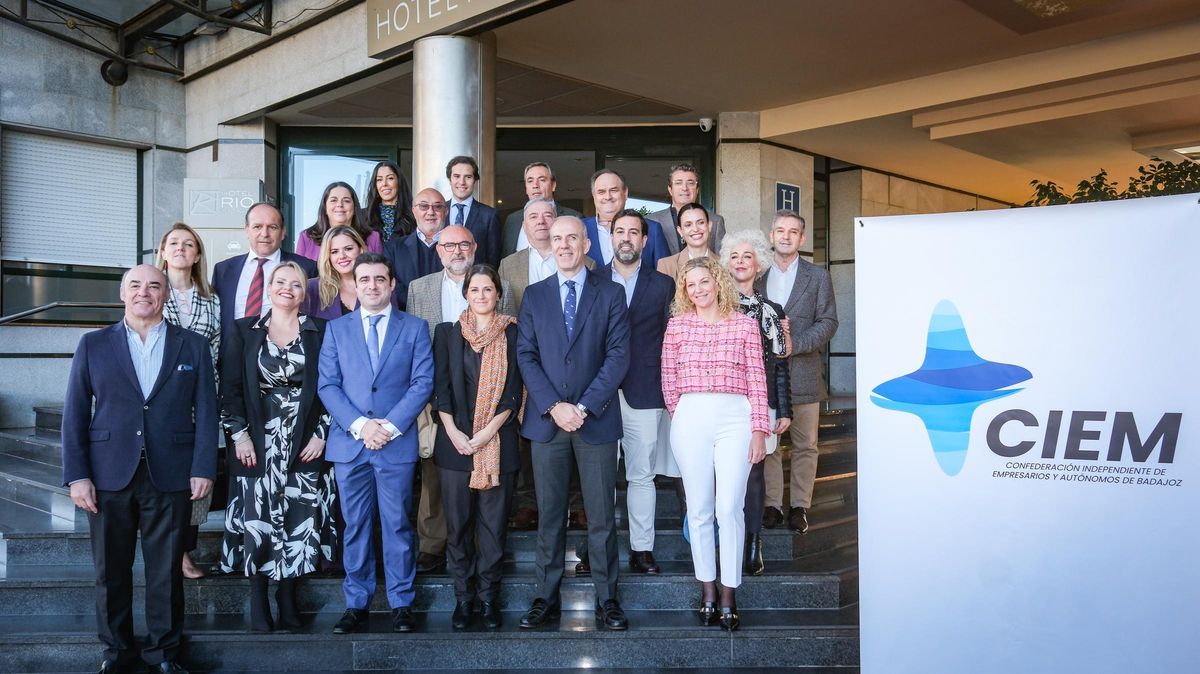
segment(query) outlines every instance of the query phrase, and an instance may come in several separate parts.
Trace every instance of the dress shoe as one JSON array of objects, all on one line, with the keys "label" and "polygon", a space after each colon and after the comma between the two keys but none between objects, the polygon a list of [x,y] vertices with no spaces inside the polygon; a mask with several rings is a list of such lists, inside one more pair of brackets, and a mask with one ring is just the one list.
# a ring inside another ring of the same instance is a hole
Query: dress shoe
[{"label": "dress shoe", "polygon": [[422,552],[417,555],[416,562],[416,573],[431,573],[444,567],[445,563],[445,557],[436,555],[429,553]]},{"label": "dress shoe", "polygon": [[398,632],[405,633],[414,631],[416,627],[415,618],[410,607],[392,608],[392,628],[393,632]]},{"label": "dress shoe", "polygon": [[471,600],[457,602],[452,615],[452,627],[456,630],[462,630],[468,627],[473,613]]},{"label": "dress shoe", "polygon": [[586,530],[588,527],[588,519],[585,511],[583,509],[570,511],[568,519],[568,528],[574,530]]},{"label": "dress shoe", "polygon": [[764,510],[762,521],[762,526],[769,529],[773,529],[779,526],[783,523],[784,519],[782,511],[778,508],[770,506],[766,506]]},{"label": "dress shoe", "polygon": [[588,557],[585,553],[579,562],[577,562],[574,569],[576,577],[585,577],[591,575],[590,561]]},{"label": "dress shoe", "polygon": [[722,629],[728,631],[734,631],[738,629],[739,625],[739,621],[736,606],[731,607],[721,607],[720,610],[719,624]]},{"label": "dress shoe", "polygon": [[538,527],[538,510],[531,508],[519,508],[511,519],[509,527],[514,530],[532,530]]},{"label": "dress shoe", "polygon": [[660,568],[651,551],[631,551],[629,559],[629,565],[632,571],[637,573],[652,574],[656,574],[660,573]]},{"label": "dress shoe", "polygon": [[743,572],[750,575],[759,575],[763,573],[765,569],[765,564],[763,559],[761,534],[757,533],[747,533],[745,544]]},{"label": "dress shoe", "polygon": [[98,674],[117,674],[123,670],[115,661],[108,659],[104,659],[100,665],[98,672]]},{"label": "dress shoe", "polygon": [[628,627],[628,621],[624,613],[617,600],[613,599],[607,599],[602,604],[598,602],[595,607],[595,616],[597,627],[601,626],[614,631],[626,630]]},{"label": "dress shoe", "polygon": [[802,507],[794,507],[790,509],[788,517],[788,527],[793,533],[802,535],[806,533],[809,527],[806,514],[806,509]]},{"label": "dress shoe", "polygon": [[552,605],[548,603],[542,598],[535,599],[526,613],[521,619],[519,625],[523,629],[529,629],[541,627],[550,621],[560,617],[561,611],[560,605],[556,603]]},{"label": "dress shoe", "polygon": [[698,612],[701,625],[706,627],[714,624],[717,610],[716,607],[716,603],[711,601],[702,601],[701,607]]},{"label": "dress shoe", "polygon": [[369,612],[365,609],[346,609],[342,616],[337,622],[333,628],[333,634],[346,634],[355,632],[365,628],[367,624],[369,616]]},{"label": "dress shoe", "polygon": [[501,627],[502,621],[502,615],[497,603],[490,601],[482,601],[480,605],[480,612],[484,625],[490,629],[495,629]]},{"label": "dress shoe", "polygon": [[166,660],[155,665],[150,665],[148,668],[149,672],[177,674],[188,674],[188,670],[179,665],[176,661],[170,660]]}]

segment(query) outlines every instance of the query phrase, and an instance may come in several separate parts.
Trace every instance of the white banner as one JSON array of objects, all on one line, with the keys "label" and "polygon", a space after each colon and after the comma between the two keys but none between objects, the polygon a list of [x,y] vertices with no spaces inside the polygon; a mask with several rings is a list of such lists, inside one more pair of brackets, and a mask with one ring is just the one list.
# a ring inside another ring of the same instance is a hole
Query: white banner
[{"label": "white banner", "polygon": [[862,669],[867,674],[905,672],[1200,672],[1200,261],[1200,204],[1196,195],[1091,204],[949,214],[869,218],[856,220],[856,298]]}]

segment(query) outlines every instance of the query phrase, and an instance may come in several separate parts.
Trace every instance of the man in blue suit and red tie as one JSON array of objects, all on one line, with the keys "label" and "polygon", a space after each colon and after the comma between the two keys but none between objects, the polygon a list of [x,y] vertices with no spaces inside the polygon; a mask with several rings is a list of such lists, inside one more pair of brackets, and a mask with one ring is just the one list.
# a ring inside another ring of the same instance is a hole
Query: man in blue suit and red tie
[{"label": "man in blue suit and red tie", "polygon": [[395,276],[390,260],[380,254],[365,253],[356,258],[354,273],[360,309],[328,323],[320,357],[319,395],[333,419],[326,448],[326,459],[334,464],[341,510],[346,523],[344,553],[346,611],[332,630],[339,635],[365,628],[371,599],[376,586],[376,559],[371,536],[377,518],[381,523],[387,599],[392,611],[392,627],[395,632],[409,632],[416,628],[412,610],[415,572],[414,533],[408,517],[418,452],[416,419],[429,400],[433,386],[433,358],[426,322],[391,308]]},{"label": "man in blue suit and red tie", "polygon": [[519,624],[526,629],[542,626],[561,613],[560,588],[564,565],[566,514],[572,457],[578,467],[588,527],[588,545],[596,595],[595,614],[597,625],[614,630],[625,630],[628,624],[617,598],[618,561],[614,511],[618,440],[622,437],[622,418],[617,392],[630,363],[629,327],[624,289],[602,274],[587,271],[584,262],[589,244],[583,223],[573,216],[561,216],[551,226],[550,239],[559,272],[525,289],[518,324],[517,362],[529,393],[521,433],[531,441],[536,496],[540,513],[535,575],[538,585],[537,597]]}]

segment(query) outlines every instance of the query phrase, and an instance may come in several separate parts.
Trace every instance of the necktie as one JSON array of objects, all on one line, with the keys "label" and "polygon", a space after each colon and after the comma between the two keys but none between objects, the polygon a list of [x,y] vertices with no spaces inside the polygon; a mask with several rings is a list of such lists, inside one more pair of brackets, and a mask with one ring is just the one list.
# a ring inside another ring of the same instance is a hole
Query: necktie
[{"label": "necktie", "polygon": [[260,257],[256,258],[258,266],[254,273],[248,292],[245,307],[244,317],[252,316],[257,317],[261,314],[263,301],[264,281],[264,277],[263,268],[268,259]]},{"label": "necktie", "polygon": [[456,204],[454,205],[457,210],[453,224],[458,225],[464,225],[464,220],[463,216],[465,205],[463,204]]},{"label": "necktie", "polygon": [[368,350],[373,373],[378,371],[380,352],[380,341],[378,331],[378,324],[384,315],[380,314],[369,317],[370,327],[368,342]]},{"label": "necktie", "polygon": [[564,307],[564,315],[566,332],[568,339],[572,338],[575,322],[577,305],[576,282],[572,280],[565,281],[568,290]]}]

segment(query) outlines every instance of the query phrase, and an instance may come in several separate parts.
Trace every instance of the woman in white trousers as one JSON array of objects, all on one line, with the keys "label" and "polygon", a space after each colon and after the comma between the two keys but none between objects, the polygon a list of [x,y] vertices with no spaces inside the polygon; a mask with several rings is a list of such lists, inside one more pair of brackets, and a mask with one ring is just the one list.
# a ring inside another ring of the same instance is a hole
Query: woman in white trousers
[{"label": "woman in white trousers", "polygon": [[[748,476],[752,465],[764,459],[766,438],[770,430],[766,384],[759,327],[753,319],[736,311],[737,293],[729,273],[710,257],[691,259],[679,271],[673,314],[665,334],[662,358],[662,384],[666,404],[671,416],[671,449],[680,470],[687,498],[687,513],[696,578],[702,582],[700,617],[702,624],[711,625],[716,618],[723,629],[734,630],[739,624],[734,590],[741,584],[745,527],[743,510]],[[715,520],[719,528],[721,583],[718,616]]]}]

